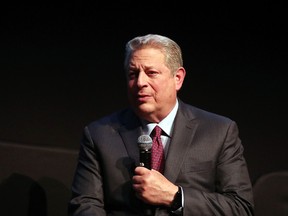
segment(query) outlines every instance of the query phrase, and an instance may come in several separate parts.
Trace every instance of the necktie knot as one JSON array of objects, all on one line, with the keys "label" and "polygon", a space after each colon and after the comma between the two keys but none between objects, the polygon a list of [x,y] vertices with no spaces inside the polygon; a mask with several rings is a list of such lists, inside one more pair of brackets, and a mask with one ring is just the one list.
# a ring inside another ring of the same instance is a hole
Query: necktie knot
[{"label": "necktie knot", "polygon": [[162,129],[157,125],[156,125],[151,133],[152,137],[157,137],[157,138],[161,137],[162,131]]}]

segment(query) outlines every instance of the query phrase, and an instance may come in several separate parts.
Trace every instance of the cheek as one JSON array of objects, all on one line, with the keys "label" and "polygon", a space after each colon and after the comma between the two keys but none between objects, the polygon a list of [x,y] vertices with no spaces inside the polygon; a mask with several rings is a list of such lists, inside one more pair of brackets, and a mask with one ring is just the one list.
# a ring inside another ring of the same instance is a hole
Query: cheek
[{"label": "cheek", "polygon": [[127,88],[129,92],[131,92],[135,85],[135,82],[132,80],[131,80],[127,82]]},{"label": "cheek", "polygon": [[167,87],[164,94],[166,95],[164,96],[168,101],[172,100],[172,102],[175,98],[176,96],[177,98],[177,91],[175,85],[175,84],[170,83],[169,87],[168,85]]},{"label": "cheek", "polygon": [[168,82],[164,82],[162,86],[162,91],[165,93],[163,94],[168,94],[175,91],[175,83],[170,81],[166,81]]}]

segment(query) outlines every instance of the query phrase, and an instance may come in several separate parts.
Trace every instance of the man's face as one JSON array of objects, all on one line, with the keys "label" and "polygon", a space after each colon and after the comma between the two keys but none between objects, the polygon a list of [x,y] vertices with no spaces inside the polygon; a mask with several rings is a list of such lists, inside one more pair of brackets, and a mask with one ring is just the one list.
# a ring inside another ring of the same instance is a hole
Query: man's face
[{"label": "man's face", "polygon": [[173,108],[176,102],[177,92],[180,88],[182,84],[183,79],[180,84],[177,75],[173,76],[172,73],[165,64],[165,59],[163,53],[156,49],[150,48],[146,48],[134,52],[130,59],[127,77],[128,85],[128,96],[130,104],[138,115],[142,118],[146,119],[147,121],[158,122],[165,118]]}]

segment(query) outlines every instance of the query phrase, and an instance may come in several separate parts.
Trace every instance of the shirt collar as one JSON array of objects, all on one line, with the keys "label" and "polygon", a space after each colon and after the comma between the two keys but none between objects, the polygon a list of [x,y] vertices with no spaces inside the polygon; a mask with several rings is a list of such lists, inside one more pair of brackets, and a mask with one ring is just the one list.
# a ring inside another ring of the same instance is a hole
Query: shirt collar
[{"label": "shirt collar", "polygon": [[143,130],[145,134],[150,134],[156,125],[160,126],[165,133],[170,137],[171,137],[171,133],[173,125],[174,120],[177,113],[178,108],[179,104],[177,99],[174,107],[170,113],[160,122],[158,124],[156,123],[150,123],[146,121],[142,121],[143,126]]}]

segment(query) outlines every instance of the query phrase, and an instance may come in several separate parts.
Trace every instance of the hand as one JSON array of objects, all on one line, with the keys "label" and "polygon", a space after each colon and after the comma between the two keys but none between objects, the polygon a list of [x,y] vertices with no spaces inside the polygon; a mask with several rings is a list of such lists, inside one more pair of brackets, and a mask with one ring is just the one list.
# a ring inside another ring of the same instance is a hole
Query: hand
[{"label": "hand", "polygon": [[133,183],[133,187],[136,193],[136,196],[140,199],[146,203],[153,205],[161,205],[170,206],[173,200],[175,195],[178,190],[178,186],[175,185],[167,179],[159,172],[155,170],[150,170],[144,167],[136,167],[135,170],[135,174],[132,179]]}]

